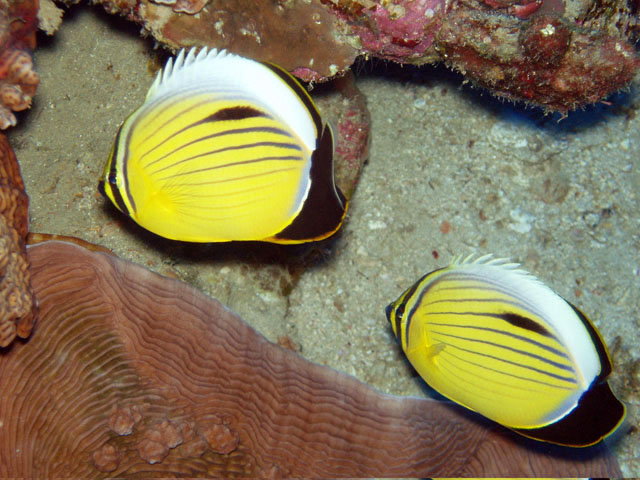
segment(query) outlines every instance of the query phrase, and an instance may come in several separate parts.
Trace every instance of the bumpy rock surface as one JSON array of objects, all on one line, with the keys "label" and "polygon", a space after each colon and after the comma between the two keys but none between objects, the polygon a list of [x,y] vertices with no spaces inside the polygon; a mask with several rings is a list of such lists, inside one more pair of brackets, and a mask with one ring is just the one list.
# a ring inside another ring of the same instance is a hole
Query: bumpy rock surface
[{"label": "bumpy rock surface", "polygon": [[26,338],[30,335],[36,316],[36,304],[30,281],[29,265],[26,257],[25,242],[28,231],[28,200],[15,155],[4,135],[0,133],[0,347],[7,347],[17,337]]}]

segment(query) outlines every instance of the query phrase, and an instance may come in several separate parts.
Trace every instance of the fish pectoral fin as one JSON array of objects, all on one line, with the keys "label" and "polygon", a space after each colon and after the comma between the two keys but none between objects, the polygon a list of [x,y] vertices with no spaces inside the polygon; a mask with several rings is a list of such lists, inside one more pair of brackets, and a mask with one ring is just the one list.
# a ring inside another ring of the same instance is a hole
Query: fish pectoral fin
[{"label": "fish pectoral fin", "polygon": [[162,211],[173,214],[176,209],[174,200],[165,192],[161,191],[157,191],[152,194],[151,202],[158,207],[155,207]]},{"label": "fish pectoral fin", "polygon": [[436,361],[435,360],[439,353],[440,353],[445,349],[446,345],[443,343],[437,343],[429,345],[426,349],[426,354],[428,358],[432,361]]},{"label": "fish pectoral fin", "polygon": [[446,345],[442,343],[431,344],[423,339],[422,341],[413,343],[414,346],[408,349],[406,353],[407,356],[410,357],[417,355],[427,360],[431,363],[435,362],[439,353],[445,349]]}]

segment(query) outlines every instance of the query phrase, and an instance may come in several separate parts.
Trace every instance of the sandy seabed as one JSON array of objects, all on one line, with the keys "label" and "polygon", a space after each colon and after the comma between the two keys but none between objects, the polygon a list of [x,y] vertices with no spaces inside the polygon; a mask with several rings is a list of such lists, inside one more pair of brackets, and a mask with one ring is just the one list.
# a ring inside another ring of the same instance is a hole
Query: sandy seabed
[{"label": "sandy seabed", "polygon": [[[599,328],[612,353],[614,368],[611,384],[628,408],[628,427],[637,425],[640,387],[640,119],[637,115],[640,82],[636,78],[629,91],[611,97],[610,102],[575,113],[562,120],[522,106],[502,103],[462,83],[462,78],[441,68],[403,68],[381,64],[359,64],[357,84],[367,98],[372,120],[370,159],[363,172],[341,234],[324,248],[324,256],[306,270],[292,290],[282,287],[281,266],[300,251],[297,247],[233,244],[190,247],[158,239],[125,220],[97,194],[96,187],[120,122],[141,104],[153,77],[153,40],[138,37],[138,29],[86,5],[69,10],[55,38],[42,37],[34,59],[42,81],[31,110],[19,115],[19,126],[9,131],[31,200],[31,230],[75,236],[109,247],[119,256],[190,283],[226,304],[271,340],[288,336],[308,359],[351,374],[387,393],[424,396],[424,387],[403,358],[385,318],[383,308],[423,274],[446,264],[455,255],[491,253],[517,261],[586,313]],[[625,477],[640,476],[640,443],[635,429],[614,445]],[[326,87],[317,100],[329,119],[336,105]]]}]

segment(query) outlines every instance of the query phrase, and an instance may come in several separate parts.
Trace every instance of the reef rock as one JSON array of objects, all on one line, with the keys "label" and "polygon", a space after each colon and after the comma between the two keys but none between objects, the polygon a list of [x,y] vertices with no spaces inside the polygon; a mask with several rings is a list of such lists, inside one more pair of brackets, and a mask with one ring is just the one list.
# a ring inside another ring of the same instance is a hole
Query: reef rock
[{"label": "reef rock", "polygon": [[438,32],[438,44],[447,63],[463,73],[477,84],[489,89],[496,95],[513,100],[524,100],[552,111],[564,112],[601,100],[630,82],[636,73],[640,63],[634,44],[619,33],[610,35],[605,30],[584,28],[584,22],[569,19],[558,12],[538,10],[526,18],[501,13],[460,9],[448,16],[447,21]]},{"label": "reef rock", "polygon": [[38,0],[0,0],[0,130],[16,125],[15,111],[20,111],[29,108],[33,96],[39,83],[39,77],[34,69],[30,52],[35,48],[35,33],[38,23],[37,15],[38,9]]},{"label": "reef rock", "polygon": [[443,61],[475,82],[500,96],[539,105],[548,110],[564,112],[602,99],[624,86],[632,79],[640,64],[634,45],[639,33],[637,0],[462,0],[454,2],[443,0],[215,0],[98,0],[109,12],[121,14],[139,23],[159,41],[174,49],[199,45],[226,49],[255,59],[277,63],[307,81],[321,81],[344,73],[358,55],[372,56],[401,63],[422,64]]},{"label": "reef rock", "polygon": [[640,60],[634,46],[638,36],[638,4],[632,0],[611,0],[604,3],[599,0],[463,0],[455,2],[440,0],[330,0],[334,13],[346,23],[345,28],[359,39],[362,51],[368,55],[404,63],[421,64],[442,60],[477,84],[502,97],[532,103],[551,111],[565,112],[603,99],[631,81],[640,66]]},{"label": "reef rock", "polygon": [[27,338],[30,334],[37,315],[36,303],[30,280],[30,272],[25,247],[25,241],[28,231],[28,200],[15,155],[4,135],[0,133],[0,347],[6,347],[12,343],[16,336]]}]

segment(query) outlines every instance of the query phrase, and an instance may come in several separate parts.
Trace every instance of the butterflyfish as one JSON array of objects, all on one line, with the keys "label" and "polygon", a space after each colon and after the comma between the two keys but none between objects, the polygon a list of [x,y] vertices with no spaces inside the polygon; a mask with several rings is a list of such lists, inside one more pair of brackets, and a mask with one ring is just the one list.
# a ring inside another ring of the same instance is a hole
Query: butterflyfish
[{"label": "butterflyfish", "polygon": [[598,330],[580,310],[557,294],[535,277],[507,260],[485,256],[478,258],[454,259],[451,265],[426,274],[385,309],[394,334],[410,362],[427,384],[447,398],[527,437],[560,445],[583,447],[595,444],[615,431],[625,417],[625,406],[616,398],[607,381],[612,368],[609,353]]},{"label": "butterflyfish", "polygon": [[158,74],[150,88],[143,104],[123,122],[119,129],[98,189],[122,211],[147,230],[170,239],[194,242],[222,242],[236,240],[256,240],[277,243],[300,243],[327,238],[338,230],[345,216],[347,202],[334,181],[333,165],[334,139],[330,126],[323,121],[309,94],[288,72],[273,64],[259,62],[226,52],[203,49],[182,50]]}]

